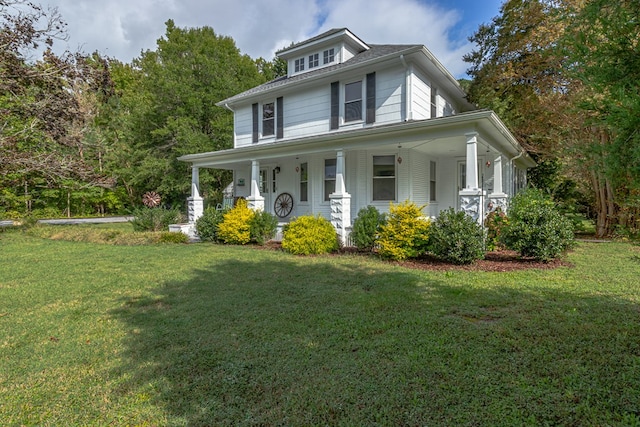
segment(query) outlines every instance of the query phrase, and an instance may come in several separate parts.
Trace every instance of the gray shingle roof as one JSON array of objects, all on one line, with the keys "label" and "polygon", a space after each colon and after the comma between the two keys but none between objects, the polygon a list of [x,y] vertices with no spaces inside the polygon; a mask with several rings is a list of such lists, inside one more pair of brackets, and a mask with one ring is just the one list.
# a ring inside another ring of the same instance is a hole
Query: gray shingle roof
[{"label": "gray shingle roof", "polygon": [[[300,82],[309,79],[317,78],[324,75],[336,72],[344,68],[348,68],[354,66],[387,56],[396,55],[408,50],[419,50],[424,46],[416,44],[398,45],[385,44],[383,45],[369,45],[370,49],[363,51],[347,61],[343,63],[321,68],[315,70],[289,77],[285,76],[276,79],[233,96],[217,103],[220,106],[230,103],[277,88],[281,88],[293,83]],[[320,36],[325,36],[326,34]]]},{"label": "gray shingle roof", "polygon": [[317,40],[320,40],[324,38],[333,34],[348,30],[345,26],[344,28],[334,28],[327,31],[314,37],[305,40],[301,42],[295,43],[288,47],[281,49],[276,52],[276,55],[294,48],[311,43]]}]

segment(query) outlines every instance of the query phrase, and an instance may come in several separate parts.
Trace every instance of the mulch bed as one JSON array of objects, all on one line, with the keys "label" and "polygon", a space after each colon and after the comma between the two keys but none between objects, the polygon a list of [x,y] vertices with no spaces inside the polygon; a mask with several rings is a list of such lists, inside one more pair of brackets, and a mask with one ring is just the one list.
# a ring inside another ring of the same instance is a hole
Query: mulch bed
[{"label": "mulch bed", "polygon": [[[546,262],[541,262],[531,258],[521,258],[517,252],[508,250],[499,250],[486,253],[485,258],[468,265],[455,265],[442,261],[430,256],[426,256],[413,260],[394,262],[396,264],[408,268],[433,271],[474,271],[497,272],[504,272],[531,269],[554,269],[560,267],[572,267],[572,264],[563,259],[557,259]],[[354,248],[342,248],[337,255],[346,253],[367,256],[373,256],[370,254],[360,253]],[[281,246],[280,242],[269,241],[263,248],[273,250],[281,250]]]}]

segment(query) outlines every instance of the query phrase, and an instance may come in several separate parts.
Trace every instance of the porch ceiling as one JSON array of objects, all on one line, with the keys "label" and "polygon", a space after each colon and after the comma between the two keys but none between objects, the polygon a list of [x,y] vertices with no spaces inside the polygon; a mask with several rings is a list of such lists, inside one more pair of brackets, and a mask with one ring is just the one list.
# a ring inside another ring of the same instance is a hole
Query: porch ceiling
[{"label": "porch ceiling", "polygon": [[529,168],[536,164],[520,146],[506,127],[492,111],[476,111],[441,118],[370,127],[356,130],[333,132],[316,136],[275,142],[213,152],[187,155],[177,159],[190,163],[195,167],[225,169],[233,169],[252,160],[268,161],[285,157],[306,155],[338,150],[383,149],[390,146],[415,149],[436,156],[464,155],[466,151],[466,133],[478,132],[480,146],[511,158],[521,155],[519,161]]}]

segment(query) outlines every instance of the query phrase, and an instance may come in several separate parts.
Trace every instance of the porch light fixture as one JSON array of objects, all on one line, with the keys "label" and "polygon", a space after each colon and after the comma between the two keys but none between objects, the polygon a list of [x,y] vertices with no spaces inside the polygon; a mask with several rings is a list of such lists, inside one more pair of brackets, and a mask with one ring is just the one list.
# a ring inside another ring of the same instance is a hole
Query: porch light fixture
[{"label": "porch light fixture", "polygon": [[275,169],[276,174],[279,174],[281,170],[282,169],[278,166],[276,166]]},{"label": "porch light fixture", "polygon": [[400,165],[402,162],[402,157],[398,157],[397,160],[397,161]]},{"label": "porch light fixture", "polygon": [[489,168],[491,164],[491,162],[489,161],[486,162],[486,167]]}]

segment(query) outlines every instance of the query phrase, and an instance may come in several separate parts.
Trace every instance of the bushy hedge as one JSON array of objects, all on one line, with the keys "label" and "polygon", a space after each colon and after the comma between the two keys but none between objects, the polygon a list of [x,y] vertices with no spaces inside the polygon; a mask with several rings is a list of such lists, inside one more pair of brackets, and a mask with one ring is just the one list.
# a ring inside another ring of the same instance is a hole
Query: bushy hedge
[{"label": "bushy hedge", "polygon": [[403,260],[409,258],[414,258],[426,252],[428,240],[430,224],[430,220],[424,217],[422,208],[409,201],[397,205],[390,203],[390,210],[385,223],[381,225],[378,242],[379,249],[379,254],[385,258],[396,260]]},{"label": "bushy hedge", "polygon": [[361,251],[372,251],[376,244],[380,227],[385,221],[384,215],[378,211],[378,209],[373,206],[367,206],[367,207],[360,209],[355,220],[354,221],[351,234],[351,242]]},{"label": "bushy hedge", "polygon": [[508,223],[508,215],[500,209],[497,210],[490,212],[485,219],[484,223],[487,231],[485,244],[487,251],[493,251],[505,247],[501,241],[501,237]]},{"label": "bushy hedge", "polygon": [[226,210],[218,210],[212,207],[207,207],[204,211],[202,216],[197,220],[195,225],[197,233],[201,241],[212,241],[216,242],[219,241],[218,234],[218,226],[223,221]]},{"label": "bushy hedge", "polygon": [[146,207],[142,207],[134,210],[131,222],[135,231],[167,231],[170,224],[182,223],[183,217],[179,209],[168,209],[157,207],[152,208]]},{"label": "bushy hedge", "polygon": [[282,248],[291,253],[301,255],[320,254],[329,253],[335,251],[339,248],[338,238],[335,228],[328,220],[321,216],[309,216],[300,216],[285,226],[283,232]]},{"label": "bushy hedge", "polygon": [[568,249],[574,244],[573,224],[561,214],[551,199],[539,190],[533,189],[529,189],[519,193],[510,201],[508,215],[508,223],[501,236],[501,240],[507,248],[518,251],[521,256],[534,258],[541,261],[548,261],[555,258]]},{"label": "bushy hedge", "polygon": [[275,216],[265,211],[257,211],[254,215],[250,222],[250,233],[251,241],[261,245],[273,238],[276,232],[278,221]]},{"label": "bushy hedge", "polygon": [[481,225],[462,211],[456,212],[453,208],[449,208],[448,210],[441,212],[432,225],[429,231],[429,251],[436,257],[442,260],[455,264],[469,264],[484,257],[483,239],[484,235]]}]

